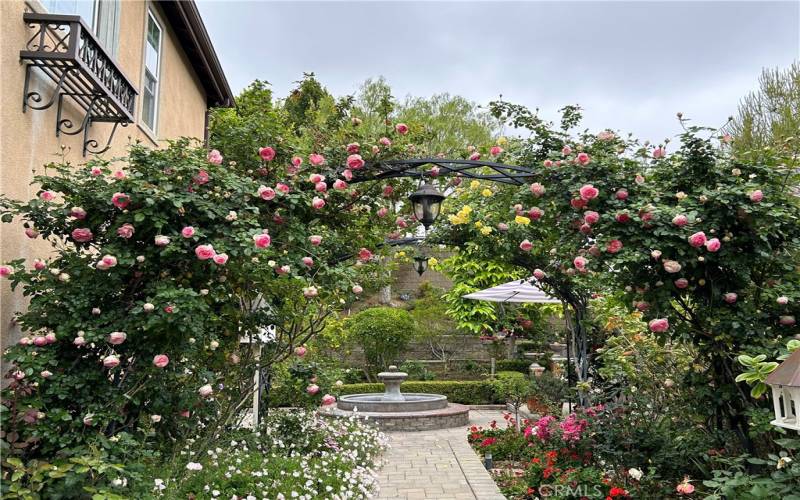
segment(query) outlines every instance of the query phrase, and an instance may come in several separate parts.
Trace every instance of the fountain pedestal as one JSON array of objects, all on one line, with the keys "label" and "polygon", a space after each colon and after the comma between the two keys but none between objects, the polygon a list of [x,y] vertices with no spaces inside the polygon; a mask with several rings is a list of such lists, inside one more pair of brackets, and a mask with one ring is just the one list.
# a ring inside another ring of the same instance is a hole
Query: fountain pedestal
[{"label": "fountain pedestal", "polygon": [[383,396],[383,400],[388,401],[406,401],[405,397],[400,393],[400,384],[407,379],[408,374],[403,372],[398,371],[397,366],[391,365],[386,372],[382,372],[378,373],[377,378],[384,384],[385,388]]}]

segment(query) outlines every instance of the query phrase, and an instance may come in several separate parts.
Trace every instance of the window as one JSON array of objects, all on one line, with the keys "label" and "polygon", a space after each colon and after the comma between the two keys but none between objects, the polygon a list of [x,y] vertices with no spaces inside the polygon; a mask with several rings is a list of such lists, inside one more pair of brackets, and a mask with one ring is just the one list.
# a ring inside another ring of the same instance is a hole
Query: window
[{"label": "window", "polygon": [[49,14],[64,14],[79,15],[87,25],[91,27],[96,36],[105,49],[112,57],[116,58],[118,51],[120,12],[120,0],[42,0],[42,4]]},{"label": "window", "polygon": [[156,132],[158,105],[159,85],[160,63],[162,39],[162,30],[152,12],[148,11],[146,30],[143,86],[142,97],[142,105],[141,120],[152,132]]}]

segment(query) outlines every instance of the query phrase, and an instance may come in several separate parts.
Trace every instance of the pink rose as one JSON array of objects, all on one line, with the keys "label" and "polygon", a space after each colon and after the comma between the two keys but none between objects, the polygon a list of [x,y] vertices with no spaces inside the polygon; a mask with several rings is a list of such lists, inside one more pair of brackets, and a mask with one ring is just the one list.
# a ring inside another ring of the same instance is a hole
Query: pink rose
[{"label": "pink rose", "polygon": [[71,216],[79,220],[82,220],[86,218],[87,214],[87,212],[81,207],[72,207],[70,213]]},{"label": "pink rose", "polygon": [[750,193],[749,197],[752,202],[756,203],[760,203],[763,199],[764,196],[761,190],[757,190]]},{"label": "pink rose", "polygon": [[776,301],[779,305],[784,305],[788,304],[789,300],[789,298],[785,296],[781,296],[777,298]]},{"label": "pink rose", "polygon": [[720,248],[721,247],[721,243],[719,239],[717,238],[713,238],[706,241],[705,245],[706,249],[710,252],[717,252]]},{"label": "pink rose", "polygon": [[688,218],[686,215],[680,214],[675,216],[672,220],[673,225],[680,227],[682,227],[688,224]]},{"label": "pink rose", "polygon": [[347,157],[346,163],[348,167],[355,170],[360,169],[365,166],[365,162],[362,157],[358,154],[352,154]]},{"label": "pink rose", "polygon": [[93,234],[90,229],[86,228],[75,228],[71,233],[73,240],[80,243],[88,242],[93,239]]},{"label": "pink rose", "polygon": [[627,199],[629,195],[628,191],[625,189],[619,189],[615,194],[616,199],[623,201]]},{"label": "pink rose", "polygon": [[382,145],[388,147],[389,145],[390,147],[392,143],[390,139],[386,137],[381,137],[378,142]]},{"label": "pink rose", "polygon": [[524,239],[519,245],[519,247],[522,251],[527,252],[531,251],[533,247],[533,245],[528,239]]},{"label": "pink rose", "polygon": [[84,337],[79,337],[81,336],[74,338],[73,343],[74,345],[79,347],[85,345],[86,341]]},{"label": "pink rose", "polygon": [[12,267],[7,265],[0,265],[0,277],[7,278],[12,275],[14,271]]},{"label": "pink rose", "polygon": [[[34,269],[38,271],[45,269],[47,267],[45,262],[39,259],[35,259],[34,262]],[[2,276],[2,271],[0,271],[0,276]]]},{"label": "pink rose", "polygon": [[492,146],[490,149],[490,155],[495,156],[497,156],[503,153],[503,148],[499,146]]},{"label": "pink rose", "polygon": [[352,287],[352,292],[357,295],[362,293],[363,292],[363,288],[359,285],[358,286],[357,284]]},{"label": "pink rose", "polygon": [[188,410],[183,410],[178,414],[182,417],[185,418],[189,418],[190,416],[190,411]]},{"label": "pink rose", "polygon": [[723,295],[723,299],[726,303],[730,304],[734,304],[738,300],[738,296],[737,294],[732,292],[728,292]]},{"label": "pink rose", "polygon": [[265,161],[271,161],[275,158],[276,152],[272,147],[263,147],[259,148],[258,152],[261,158]]},{"label": "pink rose", "polygon": [[223,253],[215,254],[212,258],[215,264],[220,265],[225,265],[227,262],[229,258],[227,254]]},{"label": "pink rose", "polygon": [[125,342],[127,336],[125,332],[115,331],[117,332],[111,332],[108,336],[107,340],[109,344],[115,345],[119,345]]},{"label": "pink rose", "polygon": [[682,268],[681,264],[676,261],[672,260],[664,260],[662,265],[666,272],[671,273],[675,273],[680,272],[681,268]]},{"label": "pink rose", "polygon": [[309,237],[309,239],[310,243],[314,246],[319,246],[322,242],[322,236],[318,235],[313,235]]},{"label": "pink rose", "polygon": [[39,233],[36,229],[32,228],[26,228],[24,232],[25,232],[26,236],[31,239],[36,239],[34,238],[38,237]]},{"label": "pink rose", "polygon": [[52,201],[55,197],[56,196],[54,192],[53,191],[45,190],[40,193],[39,197],[44,201],[48,202]]},{"label": "pink rose", "polygon": [[342,175],[346,181],[351,181],[353,177],[352,171],[349,169],[345,169],[344,171],[343,169]]},{"label": "pink rose", "polygon": [[570,146],[566,145],[562,148],[562,155],[567,156],[571,154],[572,150]]},{"label": "pink rose", "polygon": [[154,237],[154,243],[156,246],[163,247],[169,245],[170,241],[170,238],[166,236],[162,235],[158,235]]},{"label": "pink rose", "polygon": [[306,392],[310,395],[314,395],[318,393],[320,389],[318,385],[314,384],[310,384],[306,389]]},{"label": "pink rose", "polygon": [[580,152],[576,157],[577,162],[581,165],[587,165],[590,161],[590,157],[587,153],[583,152]]},{"label": "pink rose", "polygon": [[340,179],[336,179],[333,184],[333,188],[336,190],[346,190],[348,186],[346,182]]},{"label": "pink rose", "polygon": [[631,219],[628,213],[626,212],[620,212],[615,215],[615,220],[618,222],[622,223],[626,223],[630,221]]},{"label": "pink rose", "polygon": [[585,270],[588,260],[581,256],[578,256],[574,258],[573,263],[574,267],[578,270],[581,271]]},{"label": "pink rose", "polygon": [[784,315],[779,317],[779,324],[783,326],[792,326],[796,323],[795,318],[793,315]]},{"label": "pink rose", "polygon": [[581,233],[586,234],[591,234],[592,230],[590,225],[585,223],[581,225],[580,224],[579,230]]},{"label": "pink rose", "polygon": [[324,207],[326,203],[324,199],[318,197],[314,197],[312,201],[312,206],[313,208],[318,210],[323,208]]},{"label": "pink rose", "polygon": [[99,167],[92,167],[90,171],[91,175],[95,177],[102,175],[102,169]]},{"label": "pink rose", "polygon": [[295,167],[299,167],[303,164],[303,159],[299,156],[296,155],[291,158],[291,164]]},{"label": "pink rose", "polygon": [[613,254],[619,252],[623,247],[623,243],[619,240],[615,239],[610,241],[607,245],[606,249],[608,253],[612,253]]},{"label": "pink rose", "polygon": [[271,237],[266,232],[261,234],[253,235],[253,239],[256,247],[261,248],[266,248],[270,246],[271,242]]},{"label": "pink rose", "polygon": [[207,157],[207,161],[212,164],[216,165],[220,165],[223,161],[223,157],[219,151],[215,149],[213,149],[208,153]]},{"label": "pink rose", "polygon": [[401,135],[405,135],[409,132],[409,128],[406,124],[402,123],[398,123],[395,127],[396,132]]},{"label": "pink rose", "polygon": [[287,194],[290,192],[290,188],[287,184],[283,183],[277,183],[276,186],[276,190],[281,192],[285,194]]},{"label": "pink rose", "polygon": [[322,155],[314,153],[312,153],[309,157],[309,161],[313,166],[317,166],[321,165],[325,163],[325,159]]},{"label": "pink rose", "polygon": [[307,351],[306,347],[302,346],[297,346],[294,350],[295,355],[300,358],[302,358],[306,355]]},{"label": "pink rose", "polygon": [[289,273],[290,271],[290,266],[288,265],[283,265],[277,268],[276,269],[276,273],[280,275],[284,275]]},{"label": "pink rose", "polygon": [[380,152],[380,148],[377,145],[373,145],[371,148],[372,153],[376,155]]},{"label": "pink rose", "polygon": [[481,157],[480,153],[476,152],[474,152],[469,156],[469,160],[476,161],[480,160],[481,158]]},{"label": "pink rose", "polygon": [[685,480],[677,485],[676,490],[678,493],[687,495],[691,494],[695,491],[695,487],[690,483],[688,479],[683,479]]},{"label": "pink rose", "polygon": [[698,248],[706,244],[707,239],[704,232],[700,231],[693,234],[689,236],[688,240],[691,246],[697,248]]},{"label": "pink rose", "polygon": [[195,229],[191,226],[185,226],[181,231],[181,235],[185,238],[192,238],[195,234]]},{"label": "pink rose", "polygon": [[576,198],[578,199],[572,199],[570,200],[570,204],[573,208],[578,210],[583,208],[587,206],[587,201],[581,198]]},{"label": "pink rose", "polygon": [[153,365],[157,367],[158,368],[164,368],[168,365],[169,361],[169,359],[167,355],[163,354],[159,354],[153,357]]},{"label": "pink rose", "polygon": [[657,260],[661,257],[662,253],[660,250],[652,250],[651,253],[651,257],[656,260]]},{"label": "pink rose", "polygon": [[666,153],[665,149],[662,147],[658,147],[656,148],[655,148],[652,154],[653,158],[657,159],[665,157]]},{"label": "pink rose", "polygon": [[530,185],[530,190],[533,195],[538,197],[544,194],[546,190],[544,186],[537,182]]},{"label": "pink rose", "polygon": [[588,184],[581,187],[579,191],[581,199],[587,201],[595,198],[599,195],[599,191],[590,184]]},{"label": "pink rose", "polygon": [[661,333],[667,331],[669,328],[669,323],[668,318],[658,318],[650,321],[648,324],[650,331],[656,333]]},{"label": "pink rose", "polygon": [[327,183],[323,182],[319,182],[315,184],[315,191],[322,193],[325,193],[327,190]]},{"label": "pink rose", "polygon": [[392,185],[385,185],[382,191],[382,196],[385,197],[390,197],[393,193],[394,189]]},{"label": "pink rose", "polygon": [[360,248],[358,256],[359,260],[363,262],[367,262],[371,259],[373,255],[371,251],[365,248]]},{"label": "pink rose", "polygon": [[34,345],[38,347],[42,347],[48,344],[47,339],[43,336],[35,336],[33,340]]},{"label": "pink rose", "polygon": [[202,169],[198,171],[197,175],[194,176],[193,180],[196,184],[201,185],[203,185],[209,182],[210,178],[209,174],[204,170],[202,170]]},{"label": "pink rose", "polygon": [[546,273],[542,270],[537,268],[533,271],[533,275],[537,280],[541,280],[545,278],[546,277]]},{"label": "pink rose", "polygon": [[130,198],[128,194],[117,192],[112,195],[111,201],[117,208],[121,209],[125,209],[130,202]]},{"label": "pink rose", "polygon": [[326,394],[322,397],[321,402],[323,406],[328,406],[332,405],[336,403],[336,398],[330,394]]},{"label": "pink rose", "polygon": [[205,260],[212,259],[216,253],[212,246],[213,245],[206,244],[204,245],[200,245],[196,247],[195,252],[196,255],[199,260]]},{"label": "pink rose", "polygon": [[323,175],[316,173],[309,175],[308,181],[313,184],[316,184],[325,180],[325,178]]},{"label": "pink rose", "polygon": [[600,217],[599,213],[594,211],[588,211],[584,212],[584,221],[585,223],[590,225],[594,224],[598,222]]},{"label": "pink rose", "polygon": [[275,190],[273,188],[261,185],[258,190],[258,195],[264,200],[269,201],[275,198],[276,194]]},{"label": "pink rose", "polygon": [[553,161],[549,159],[545,159],[547,160],[544,160],[543,165],[544,167],[548,167],[548,168],[553,166]]},{"label": "pink rose", "polygon": [[198,389],[198,393],[201,397],[206,398],[210,397],[213,393],[213,389],[210,384],[207,384],[202,386]]},{"label": "pink rose", "polygon": [[397,217],[395,222],[398,227],[403,228],[407,228],[408,226],[407,222],[406,221],[403,217]]},{"label": "pink rose", "polygon": [[106,356],[103,360],[103,366],[107,368],[112,369],[119,365],[120,361],[118,357],[115,355],[108,355],[110,356]]},{"label": "pink rose", "polygon": [[645,301],[642,301],[638,302],[634,302],[634,305],[638,311],[644,312],[647,311],[650,307],[649,303]]},{"label": "pink rose", "polygon": [[96,267],[101,270],[105,270],[117,265],[117,258],[111,255],[106,255],[101,258],[101,260],[97,263]]},{"label": "pink rose", "polygon": [[643,185],[645,182],[645,178],[641,174],[637,174],[634,179],[634,182],[638,185]]},{"label": "pink rose", "polygon": [[499,231],[504,232],[508,231],[509,227],[508,224],[502,222],[497,224],[497,227]]},{"label": "pink rose", "polygon": [[689,283],[687,279],[683,278],[679,278],[674,281],[674,284],[676,288],[680,289],[684,289],[688,287]]},{"label": "pink rose", "polygon": [[130,239],[133,235],[135,231],[135,227],[131,224],[127,223],[121,226],[117,229],[117,233],[119,237],[126,239]]},{"label": "pink rose", "polygon": [[304,265],[308,267],[312,267],[314,265],[314,261],[312,257],[311,257],[305,256],[307,257],[303,257],[301,260]]},{"label": "pink rose", "polygon": [[386,207],[383,207],[379,208],[377,212],[376,211],[377,216],[381,218],[385,217],[388,213],[388,209]]},{"label": "pink rose", "polygon": [[360,152],[360,144],[358,143],[351,143],[346,146],[346,150],[348,154],[356,154]]}]

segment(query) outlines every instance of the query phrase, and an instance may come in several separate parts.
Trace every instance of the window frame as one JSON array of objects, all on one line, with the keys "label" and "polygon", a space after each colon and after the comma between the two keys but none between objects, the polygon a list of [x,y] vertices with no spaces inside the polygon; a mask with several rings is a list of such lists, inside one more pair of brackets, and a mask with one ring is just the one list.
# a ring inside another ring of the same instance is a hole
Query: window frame
[{"label": "window frame", "polygon": [[[154,136],[157,136],[158,130],[161,78],[163,62],[163,49],[165,32],[161,21],[152,6],[148,6],[144,22],[142,58],[141,96],[139,114],[139,122],[142,128]],[[149,47],[148,34],[149,27],[151,20],[159,31],[159,42],[157,50],[157,65],[155,79],[155,85],[152,128],[144,119],[145,99],[147,76],[149,72],[147,66],[147,52]]]}]

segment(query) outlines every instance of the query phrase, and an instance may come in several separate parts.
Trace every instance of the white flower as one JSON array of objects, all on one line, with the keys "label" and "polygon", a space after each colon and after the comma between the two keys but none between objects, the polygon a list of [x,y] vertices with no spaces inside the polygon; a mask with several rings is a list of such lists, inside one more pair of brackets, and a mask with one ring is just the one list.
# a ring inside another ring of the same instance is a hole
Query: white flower
[{"label": "white flower", "polygon": [[233,221],[237,220],[238,216],[236,212],[234,211],[230,211],[226,218],[227,221]]},{"label": "white flower", "polygon": [[143,310],[146,312],[152,312],[155,308],[154,304],[150,303],[145,303],[143,306]]},{"label": "white flower", "polygon": [[160,415],[154,414],[155,415],[151,415],[150,420],[151,418],[151,422],[156,423],[160,422],[162,418]]},{"label": "white flower", "polygon": [[628,475],[633,479],[637,481],[639,481],[643,476],[643,472],[641,469],[635,468],[630,468],[628,471]]},{"label": "white flower", "polygon": [[186,468],[187,470],[198,471],[202,470],[203,468],[202,464],[194,462],[191,462],[187,463]]},{"label": "white flower", "polygon": [[777,469],[781,469],[787,466],[792,462],[792,458],[788,457],[782,457],[778,460],[777,465]]}]

